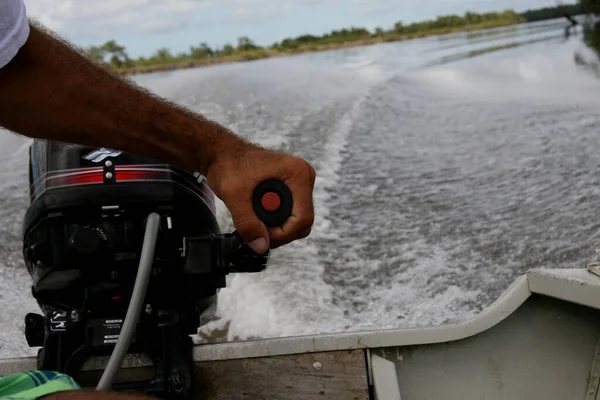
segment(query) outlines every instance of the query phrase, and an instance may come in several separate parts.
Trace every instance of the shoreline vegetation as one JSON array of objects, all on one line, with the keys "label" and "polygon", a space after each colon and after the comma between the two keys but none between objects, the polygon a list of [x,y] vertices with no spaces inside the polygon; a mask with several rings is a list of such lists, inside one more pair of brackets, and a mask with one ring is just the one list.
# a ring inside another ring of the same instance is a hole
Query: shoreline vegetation
[{"label": "shoreline vegetation", "polygon": [[212,49],[207,43],[202,43],[198,46],[191,46],[188,52],[174,54],[167,48],[158,49],[152,56],[134,59],[129,57],[124,47],[112,40],[100,46],[91,46],[85,50],[90,58],[107,65],[121,75],[133,75],[229,63],[251,61],[255,60],[348,48],[391,42],[501,27],[548,19],[578,15],[583,13],[580,4],[525,11],[520,14],[512,10],[480,14],[467,11],[463,16],[451,15],[440,16],[436,19],[413,23],[408,25],[398,22],[388,31],[378,27],[372,32],[364,28],[353,27],[349,29],[335,30],[322,36],[304,35],[294,38],[288,38],[267,47],[258,46],[249,37],[240,37],[236,46],[229,44]]}]

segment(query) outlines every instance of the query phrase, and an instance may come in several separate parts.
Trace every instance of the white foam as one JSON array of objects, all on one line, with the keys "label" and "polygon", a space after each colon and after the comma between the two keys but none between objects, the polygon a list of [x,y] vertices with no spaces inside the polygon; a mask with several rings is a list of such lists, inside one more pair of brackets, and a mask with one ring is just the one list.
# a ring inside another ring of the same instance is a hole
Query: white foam
[{"label": "white foam", "polygon": [[[315,166],[317,173],[314,195],[316,213],[314,226],[310,237],[302,241],[294,242],[274,252],[269,267],[265,272],[255,275],[235,275],[228,283],[228,287],[220,291],[217,315],[220,319],[200,329],[203,333],[228,326],[227,340],[244,339],[256,337],[273,337],[324,332],[341,331],[351,322],[344,314],[343,310],[332,304],[334,288],[323,280],[324,266],[316,245],[320,240],[335,238],[329,218],[330,196],[327,190],[339,181],[339,169],[343,159],[343,153],[352,124],[363,102],[358,101],[339,121],[326,142],[323,152],[324,156]],[[221,202],[221,214],[219,220],[228,220]]]},{"label": "white foam", "polygon": [[[397,264],[396,272],[387,284],[378,285],[376,291],[370,290],[368,294],[371,304],[369,319],[359,318],[355,323],[355,327],[363,329],[374,329],[423,326],[436,326],[444,323],[461,321],[472,317],[476,312],[469,303],[476,301],[481,294],[480,290],[468,290],[435,278],[448,275],[455,270],[449,261],[449,253],[439,246],[433,246],[423,239],[401,246],[401,249],[394,249],[393,253],[398,254],[396,262],[393,257],[386,259],[386,264]],[[411,267],[402,267],[410,257],[415,259]],[[468,277],[468,272],[463,274]]]}]

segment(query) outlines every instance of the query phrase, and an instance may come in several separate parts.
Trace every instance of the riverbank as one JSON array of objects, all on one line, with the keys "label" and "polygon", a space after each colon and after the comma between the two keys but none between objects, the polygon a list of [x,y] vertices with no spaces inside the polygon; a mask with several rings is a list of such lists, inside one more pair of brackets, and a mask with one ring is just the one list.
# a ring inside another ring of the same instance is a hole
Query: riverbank
[{"label": "riverbank", "polygon": [[176,60],[167,60],[163,63],[155,62],[150,65],[139,65],[123,67],[113,67],[120,74],[128,76],[192,68],[222,64],[252,61],[261,59],[290,56],[308,53],[327,51],[371,45],[382,43],[409,40],[433,36],[437,36],[516,25],[526,21],[502,20],[492,20],[479,23],[456,27],[433,28],[427,31],[412,33],[385,32],[365,38],[339,43],[309,43],[293,48],[259,48],[237,52],[229,55],[217,55],[201,58],[194,58],[189,56]]}]

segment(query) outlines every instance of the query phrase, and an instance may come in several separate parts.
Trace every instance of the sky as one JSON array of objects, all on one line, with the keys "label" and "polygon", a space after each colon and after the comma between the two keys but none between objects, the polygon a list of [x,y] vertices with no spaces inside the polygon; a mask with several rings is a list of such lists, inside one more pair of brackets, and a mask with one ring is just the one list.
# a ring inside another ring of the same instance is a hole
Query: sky
[{"label": "sky", "polygon": [[206,42],[212,47],[229,43],[235,45],[239,36],[247,36],[260,45],[270,45],[285,38],[306,34],[321,34],[350,26],[365,27],[372,30],[378,26],[389,30],[396,21],[411,22],[432,18],[444,14],[463,14],[467,10],[479,12],[513,9],[517,11],[546,6],[557,5],[556,0],[24,0],[28,15],[76,45],[84,47],[101,44],[112,38],[125,47],[130,57],[149,56],[159,48],[166,47],[175,53],[189,50],[190,46]]}]

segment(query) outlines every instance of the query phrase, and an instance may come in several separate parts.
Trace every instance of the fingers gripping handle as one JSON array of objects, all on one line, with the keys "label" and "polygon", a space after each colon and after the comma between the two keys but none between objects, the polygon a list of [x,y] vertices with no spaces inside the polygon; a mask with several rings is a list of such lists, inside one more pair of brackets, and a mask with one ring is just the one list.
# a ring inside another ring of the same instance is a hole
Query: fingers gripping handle
[{"label": "fingers gripping handle", "polygon": [[254,191],[252,200],[254,210],[259,219],[268,227],[280,226],[284,224],[287,219],[291,216],[293,204],[293,198],[290,190],[282,181],[276,180],[267,180],[258,185]]},{"label": "fingers gripping handle", "polygon": [[[268,180],[259,184],[255,189],[252,196],[253,209],[258,218],[268,227],[282,226],[291,215],[293,206],[293,198],[290,190],[282,181],[276,180]],[[238,250],[250,247],[244,241],[240,234],[236,231],[233,236],[233,242],[231,247]],[[269,255],[269,250],[265,254]],[[250,251],[254,254],[254,250]]]}]

